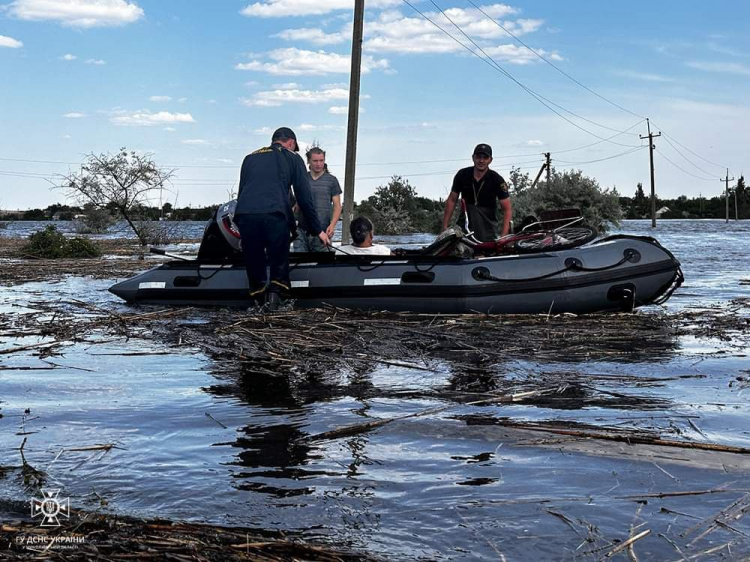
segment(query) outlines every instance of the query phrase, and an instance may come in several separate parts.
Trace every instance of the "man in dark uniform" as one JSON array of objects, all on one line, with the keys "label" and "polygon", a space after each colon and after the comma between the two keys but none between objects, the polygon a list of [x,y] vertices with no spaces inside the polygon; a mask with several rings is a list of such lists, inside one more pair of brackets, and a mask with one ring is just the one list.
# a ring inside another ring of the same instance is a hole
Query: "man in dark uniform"
[{"label": "man in dark uniform", "polygon": [[498,203],[503,215],[502,237],[510,232],[511,208],[508,186],[504,179],[496,172],[488,168],[492,160],[492,148],[486,144],[480,144],[475,147],[472,157],[475,166],[461,169],[455,174],[451,192],[446,202],[443,220],[443,231],[447,228],[454,211],[456,203],[460,195],[466,205],[465,213],[459,219],[459,224],[464,225],[467,218],[469,227],[478,241],[487,242],[497,239],[497,216],[496,211]]},{"label": "man in dark uniform", "polygon": [[[330,244],[330,240],[321,226],[314,208],[307,172],[303,161],[297,153],[299,149],[294,132],[285,126],[273,132],[271,146],[262,148],[245,157],[241,169],[238,196],[234,220],[240,232],[249,285],[250,297],[260,303],[266,302],[271,310],[278,306],[281,291],[289,291],[289,255],[290,233],[296,228],[290,200],[290,187],[293,187],[296,200],[307,222],[310,234],[316,235],[326,245]],[[270,265],[270,283],[267,284],[266,264]]]}]

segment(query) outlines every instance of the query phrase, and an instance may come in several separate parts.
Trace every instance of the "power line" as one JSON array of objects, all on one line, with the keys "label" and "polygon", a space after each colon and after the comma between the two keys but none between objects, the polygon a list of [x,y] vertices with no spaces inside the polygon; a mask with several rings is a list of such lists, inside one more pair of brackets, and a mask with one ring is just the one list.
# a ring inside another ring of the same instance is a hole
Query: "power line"
[{"label": "power line", "polygon": [[631,115],[645,119],[645,117],[635,113],[624,107],[610,100],[588,87],[554,64],[549,60],[524,42],[518,37],[506,28],[498,21],[488,14],[480,7],[471,0],[466,0],[473,6],[490,20],[524,47],[560,73],[578,85],[599,98],[613,106]]},{"label": "power line", "polygon": [[722,165],[707,159],[692,150],[686,146],[680,143],[673,137],[665,132],[664,132],[663,128],[659,127],[662,133],[666,137],[670,137],[673,141],[686,150],[695,156],[708,163],[723,169],[725,169],[727,166]]},{"label": "power line", "polygon": [[701,172],[707,175],[711,175],[712,173],[705,170],[697,165],[689,159],[681,152],[676,148],[666,135],[664,135],[664,139],[672,148],[678,154],[686,161],[692,166]]},{"label": "power line", "polygon": [[567,161],[556,159],[557,162],[565,164],[587,164],[600,162],[628,155],[646,148],[646,146],[641,146],[616,154],[606,157],[598,159],[586,161]]},{"label": "power line", "polygon": [[[550,105],[554,105],[569,113],[603,128],[614,130],[608,127],[589,120],[580,116],[545,98],[522,83],[506,70],[488,54],[470,37],[432,0],[429,1],[439,10],[442,15],[484,55],[483,57],[455,37],[414,6],[407,0],[402,0],[426,20],[464,48],[495,70],[500,72],[524,90],[556,115],[570,124],[584,132],[601,140],[606,140],[605,138],[581,126],[560,113]],[[609,140],[608,142],[625,147],[633,148],[633,145],[628,145]]]},{"label": "power line", "polygon": [[675,167],[680,170],[686,174],[703,181],[709,181],[713,182],[716,179],[710,178],[711,179],[701,177],[691,173],[686,170],[674,162],[665,155],[661,150],[655,149],[664,159]]},{"label": "power line", "polygon": [[642,124],[646,120],[644,119],[633,125],[624,131],[620,133],[613,135],[607,139],[596,141],[592,143],[571,149],[555,151],[554,150],[550,151],[558,154],[576,151],[586,149],[601,143],[609,140],[629,131],[638,126]]}]

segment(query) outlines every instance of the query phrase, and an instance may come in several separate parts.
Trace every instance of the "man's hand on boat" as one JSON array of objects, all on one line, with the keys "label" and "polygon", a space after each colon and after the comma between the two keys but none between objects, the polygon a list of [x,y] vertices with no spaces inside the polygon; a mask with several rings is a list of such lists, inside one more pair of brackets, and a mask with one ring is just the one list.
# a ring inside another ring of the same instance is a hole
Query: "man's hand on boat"
[{"label": "man's hand on boat", "polygon": [[321,231],[318,236],[321,241],[327,246],[331,246],[331,241],[329,237],[326,233],[325,231]]}]

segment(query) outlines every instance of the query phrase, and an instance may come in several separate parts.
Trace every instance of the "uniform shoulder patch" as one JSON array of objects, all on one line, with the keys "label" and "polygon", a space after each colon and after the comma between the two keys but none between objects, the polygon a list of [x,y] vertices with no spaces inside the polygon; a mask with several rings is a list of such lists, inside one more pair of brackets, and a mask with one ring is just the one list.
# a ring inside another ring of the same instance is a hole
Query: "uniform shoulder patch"
[{"label": "uniform shoulder patch", "polygon": [[251,153],[254,154],[260,154],[269,152],[273,151],[271,147],[264,147],[262,148],[261,148]]}]

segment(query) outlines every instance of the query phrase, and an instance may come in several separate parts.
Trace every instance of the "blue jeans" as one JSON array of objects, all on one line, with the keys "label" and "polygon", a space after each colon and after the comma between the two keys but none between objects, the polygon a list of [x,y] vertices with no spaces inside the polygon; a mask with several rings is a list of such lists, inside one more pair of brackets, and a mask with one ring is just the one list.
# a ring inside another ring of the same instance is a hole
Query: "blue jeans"
[{"label": "blue jeans", "polygon": [[242,214],[234,216],[234,221],[240,231],[242,244],[242,251],[245,262],[250,292],[262,290],[268,282],[266,269],[270,266],[270,282],[268,292],[279,292],[284,289],[289,290],[289,255],[290,233],[288,220],[283,213],[273,213],[271,214]]},{"label": "blue jeans", "polygon": [[303,229],[301,227],[298,231],[298,237],[292,244],[293,251],[298,252],[323,252],[330,251],[323,243],[317,235],[313,236]]}]

